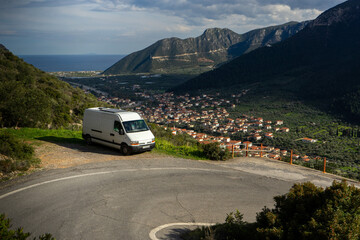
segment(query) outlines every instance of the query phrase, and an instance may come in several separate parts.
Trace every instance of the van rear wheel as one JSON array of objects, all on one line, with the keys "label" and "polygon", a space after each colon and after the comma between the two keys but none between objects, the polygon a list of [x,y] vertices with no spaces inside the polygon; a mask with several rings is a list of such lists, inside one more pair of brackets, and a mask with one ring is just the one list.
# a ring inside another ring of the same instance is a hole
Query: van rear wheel
[{"label": "van rear wheel", "polygon": [[130,155],[132,153],[131,148],[129,148],[126,144],[122,144],[121,147],[121,151],[123,155]]}]

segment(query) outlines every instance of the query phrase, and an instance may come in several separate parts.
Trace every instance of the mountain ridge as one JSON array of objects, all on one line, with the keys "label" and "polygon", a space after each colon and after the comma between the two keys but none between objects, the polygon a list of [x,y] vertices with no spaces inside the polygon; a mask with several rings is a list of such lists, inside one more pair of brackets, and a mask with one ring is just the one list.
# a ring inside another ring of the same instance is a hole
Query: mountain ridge
[{"label": "mountain ridge", "polygon": [[252,31],[242,34],[238,34],[227,28],[214,28],[206,29],[199,37],[182,39],[173,37],[159,40],[146,48],[128,55],[104,71],[104,74],[135,73],[175,73],[180,71],[182,73],[198,73],[210,70],[218,65],[228,61],[242,54],[257,48],[257,47],[283,40],[294,33],[302,29],[308,22],[290,22],[285,24],[252,30]]}]

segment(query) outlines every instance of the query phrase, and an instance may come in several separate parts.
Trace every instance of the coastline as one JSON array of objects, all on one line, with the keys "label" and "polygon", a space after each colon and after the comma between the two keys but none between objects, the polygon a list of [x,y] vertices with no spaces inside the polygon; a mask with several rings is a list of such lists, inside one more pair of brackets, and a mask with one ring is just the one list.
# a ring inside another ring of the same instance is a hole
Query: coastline
[{"label": "coastline", "polygon": [[103,71],[111,66],[121,59],[127,55],[115,54],[117,55],[107,55],[102,55],[19,55],[24,61],[46,72],[67,72],[90,71]]}]

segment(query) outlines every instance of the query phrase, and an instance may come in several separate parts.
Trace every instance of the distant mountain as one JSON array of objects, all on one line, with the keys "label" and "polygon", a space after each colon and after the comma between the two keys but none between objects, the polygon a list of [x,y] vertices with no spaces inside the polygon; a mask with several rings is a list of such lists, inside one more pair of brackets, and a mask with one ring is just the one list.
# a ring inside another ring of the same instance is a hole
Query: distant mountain
[{"label": "distant mountain", "polygon": [[194,38],[181,39],[177,38],[169,38],[160,40],[148,47],[140,51],[131,54],[125,57],[106,70],[105,69],[104,74],[135,73],[198,73],[210,70],[219,64],[223,63],[252,50],[265,45],[270,45],[283,40],[303,29],[307,22],[298,23],[296,22],[290,22],[283,25],[275,26],[254,30],[244,34],[238,34],[228,29],[212,28],[206,30],[201,36]]},{"label": "distant mountain", "polygon": [[263,47],[241,56],[215,70],[208,72],[188,81],[172,90],[176,92],[187,92],[197,90],[226,88],[239,89],[248,88],[260,97],[266,95],[279,94],[283,96],[294,95],[301,99],[321,99],[340,111],[349,113],[360,121],[360,0],[350,0],[326,11],[313,21],[308,24],[304,29],[286,40],[268,47]]},{"label": "distant mountain", "polygon": [[84,109],[93,106],[101,105],[93,95],[85,94],[82,90],[73,88],[69,84],[59,80],[55,77],[44,72],[25,62],[21,59],[14,55],[0,43],[0,127],[59,127],[68,126],[69,124],[81,122]]},{"label": "distant mountain", "polygon": [[260,47],[266,46],[270,46],[276,43],[284,40],[295,34],[304,28],[310,21],[299,22],[290,22],[282,25],[266,27],[267,28],[258,29],[250,31],[242,35],[243,36],[243,40],[231,46],[228,50],[231,59],[232,59],[241,55],[247,53]]}]

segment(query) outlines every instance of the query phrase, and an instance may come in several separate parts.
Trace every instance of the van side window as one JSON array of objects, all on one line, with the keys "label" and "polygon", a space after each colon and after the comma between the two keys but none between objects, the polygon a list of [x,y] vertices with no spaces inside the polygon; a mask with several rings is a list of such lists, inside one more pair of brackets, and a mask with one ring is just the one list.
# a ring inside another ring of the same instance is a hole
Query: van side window
[{"label": "van side window", "polygon": [[114,131],[116,132],[120,132],[120,129],[122,129],[122,126],[120,122],[119,121],[115,121],[114,124]]}]

